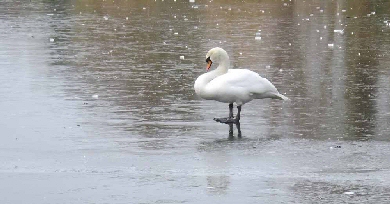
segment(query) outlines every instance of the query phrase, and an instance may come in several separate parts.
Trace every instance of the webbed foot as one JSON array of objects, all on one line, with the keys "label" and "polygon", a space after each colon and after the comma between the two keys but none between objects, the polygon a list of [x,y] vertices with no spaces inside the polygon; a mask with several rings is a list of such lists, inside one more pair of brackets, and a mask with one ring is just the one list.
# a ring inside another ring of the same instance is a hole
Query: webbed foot
[{"label": "webbed foot", "polygon": [[218,122],[226,124],[238,123],[240,121],[235,118],[231,117],[226,117],[228,118],[214,118],[215,121]]}]

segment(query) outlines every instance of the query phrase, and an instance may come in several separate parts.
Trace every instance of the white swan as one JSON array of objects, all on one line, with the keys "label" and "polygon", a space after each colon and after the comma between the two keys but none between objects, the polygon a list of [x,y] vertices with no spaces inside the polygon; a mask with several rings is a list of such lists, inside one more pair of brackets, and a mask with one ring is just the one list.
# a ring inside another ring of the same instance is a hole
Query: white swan
[{"label": "white swan", "polygon": [[[239,123],[240,118],[241,106],[246,103],[254,99],[261,99],[268,98],[284,100],[289,100],[287,97],[279,93],[273,84],[265,78],[254,72],[246,69],[229,69],[230,62],[227,52],[221,48],[217,47],[212,49],[206,54],[207,70],[208,71],[213,63],[219,63],[219,66],[214,70],[199,76],[195,82],[194,87],[196,94],[202,98],[208,100],[215,100],[220,102],[229,103],[229,117],[225,118],[214,118],[217,122],[226,123]],[[238,112],[235,118],[233,116],[233,103],[236,103]]]}]

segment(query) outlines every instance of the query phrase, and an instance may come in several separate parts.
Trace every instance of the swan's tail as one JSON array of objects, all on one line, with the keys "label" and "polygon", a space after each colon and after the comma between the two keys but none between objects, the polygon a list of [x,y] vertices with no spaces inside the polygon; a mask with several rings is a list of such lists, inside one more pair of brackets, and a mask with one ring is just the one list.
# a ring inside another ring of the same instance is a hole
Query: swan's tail
[{"label": "swan's tail", "polygon": [[288,101],[289,101],[291,100],[287,97],[279,93],[277,93],[276,95],[275,93],[276,99],[278,99]]}]

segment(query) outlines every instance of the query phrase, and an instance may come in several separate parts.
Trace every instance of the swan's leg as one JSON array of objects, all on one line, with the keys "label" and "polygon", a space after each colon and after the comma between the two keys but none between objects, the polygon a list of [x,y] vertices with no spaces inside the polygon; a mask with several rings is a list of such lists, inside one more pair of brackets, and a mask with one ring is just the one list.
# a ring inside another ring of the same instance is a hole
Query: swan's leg
[{"label": "swan's leg", "polygon": [[215,118],[213,119],[217,122],[228,124],[231,123],[235,123],[235,120],[233,114],[233,103],[230,103],[229,106],[229,117],[225,118]]},{"label": "swan's leg", "polygon": [[230,119],[233,118],[233,103],[230,103],[229,106],[229,117]]},{"label": "swan's leg", "polygon": [[237,106],[238,112],[236,116],[236,122],[239,122],[240,118],[241,109],[241,105],[239,106]]}]

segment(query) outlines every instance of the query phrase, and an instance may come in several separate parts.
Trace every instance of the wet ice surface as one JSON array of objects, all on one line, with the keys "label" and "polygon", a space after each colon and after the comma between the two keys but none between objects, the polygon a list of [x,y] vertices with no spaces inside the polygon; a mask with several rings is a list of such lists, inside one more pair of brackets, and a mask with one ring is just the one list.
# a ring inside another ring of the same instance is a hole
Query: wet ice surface
[{"label": "wet ice surface", "polygon": [[[0,72],[2,84],[0,88],[1,135],[0,144],[0,203],[295,203],[388,203],[390,195],[389,162],[389,71],[390,29],[388,25],[390,4],[377,1],[331,2],[315,1],[310,3],[274,1],[255,3],[205,1],[186,2],[166,1],[86,2],[67,1],[59,3],[0,2]],[[273,82],[280,91],[293,101],[285,103],[269,100],[253,101],[244,106],[241,125],[242,138],[237,138],[237,129],[230,138],[228,126],[214,122],[212,118],[228,115],[227,104],[201,100],[193,93],[193,81],[205,71],[204,57],[208,49],[220,45],[228,51],[234,68],[246,67],[259,73]]]}]

